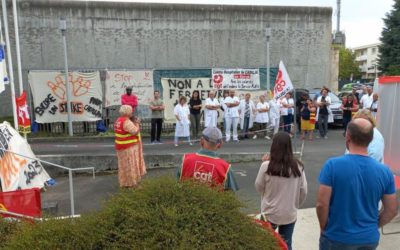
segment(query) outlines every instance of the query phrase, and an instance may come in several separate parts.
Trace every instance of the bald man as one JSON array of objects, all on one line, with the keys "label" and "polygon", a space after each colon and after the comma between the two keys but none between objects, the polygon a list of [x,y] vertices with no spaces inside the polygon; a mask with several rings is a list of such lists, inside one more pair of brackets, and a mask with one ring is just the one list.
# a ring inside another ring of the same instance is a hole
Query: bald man
[{"label": "bald man", "polygon": [[[392,220],[397,215],[397,204],[393,174],[388,167],[380,163],[368,156],[368,146],[373,137],[373,126],[367,119],[357,118],[348,124],[346,135],[346,144],[349,154],[339,157],[329,159],[322,169],[319,178],[320,185],[318,195],[316,208],[321,230],[320,243],[320,250],[331,249],[377,249],[380,235],[378,229]],[[378,204],[381,199],[384,209],[379,213]]]}]

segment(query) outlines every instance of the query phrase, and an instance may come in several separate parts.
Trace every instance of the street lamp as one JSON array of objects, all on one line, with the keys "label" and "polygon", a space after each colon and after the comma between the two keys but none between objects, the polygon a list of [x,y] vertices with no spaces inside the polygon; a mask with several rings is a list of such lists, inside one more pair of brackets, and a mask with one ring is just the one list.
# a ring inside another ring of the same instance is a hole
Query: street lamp
[{"label": "street lamp", "polygon": [[267,50],[267,82],[267,88],[269,92],[270,90],[271,85],[270,82],[270,41],[271,33],[271,29],[269,26],[266,28],[266,32]]},{"label": "street lamp", "polygon": [[71,115],[71,104],[70,85],[68,79],[68,65],[67,52],[66,33],[66,22],[65,18],[61,18],[59,24],[59,28],[61,32],[63,45],[64,52],[65,72],[65,82],[67,94],[67,104],[68,124],[68,130],[69,136],[73,136],[72,118]]}]

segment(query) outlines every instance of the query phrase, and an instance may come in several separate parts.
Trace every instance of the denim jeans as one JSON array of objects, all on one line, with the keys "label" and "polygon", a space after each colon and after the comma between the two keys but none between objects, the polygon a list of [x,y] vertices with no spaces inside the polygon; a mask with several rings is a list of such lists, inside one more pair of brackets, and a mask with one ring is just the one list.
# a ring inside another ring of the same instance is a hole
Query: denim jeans
[{"label": "denim jeans", "polygon": [[350,122],[352,118],[351,117],[347,117],[343,116],[343,122],[344,132],[348,131],[347,130],[347,126]]},{"label": "denim jeans", "polygon": [[319,249],[322,250],[373,250],[377,249],[378,243],[372,244],[347,244],[333,241],[329,240],[326,236],[322,235],[320,236]]},{"label": "denim jeans", "polygon": [[289,250],[292,250],[292,236],[294,231],[295,223],[297,222],[295,222],[285,225],[278,225],[271,223],[273,229],[279,228],[278,229],[278,231],[282,238],[283,238],[287,245]]},{"label": "denim jeans", "polygon": [[160,141],[160,139],[162,128],[163,119],[161,118],[152,118],[151,121],[151,142],[158,141]]},{"label": "denim jeans", "polygon": [[190,120],[191,124],[190,124],[192,132],[192,137],[197,140],[200,128],[200,121],[201,115],[200,113],[198,114],[190,114]]},{"label": "denim jeans", "polygon": [[325,137],[327,135],[328,129],[328,121],[329,115],[327,114],[319,114],[318,119],[318,124],[319,132],[321,137]]},{"label": "denim jeans", "polygon": [[287,114],[289,115],[284,115],[283,117],[284,127],[284,131],[288,133],[292,132],[291,131],[291,125],[293,121],[293,114]]},{"label": "denim jeans", "polygon": [[248,137],[249,129],[250,117],[244,117],[244,121],[242,133],[243,138],[250,138]]}]

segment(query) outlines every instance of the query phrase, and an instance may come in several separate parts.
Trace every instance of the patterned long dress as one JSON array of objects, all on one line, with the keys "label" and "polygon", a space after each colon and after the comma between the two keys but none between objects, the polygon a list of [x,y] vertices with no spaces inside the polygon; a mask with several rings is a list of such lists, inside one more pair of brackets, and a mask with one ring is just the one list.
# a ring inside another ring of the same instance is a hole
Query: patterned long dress
[{"label": "patterned long dress", "polygon": [[[141,141],[126,149],[116,151],[117,156],[118,160],[118,175],[119,183],[120,187],[135,187],[140,181],[142,177],[146,174],[146,170],[143,153],[142,143]],[[124,130],[134,135],[140,133],[140,125],[137,123],[133,123],[131,120],[127,119],[123,125]]]}]

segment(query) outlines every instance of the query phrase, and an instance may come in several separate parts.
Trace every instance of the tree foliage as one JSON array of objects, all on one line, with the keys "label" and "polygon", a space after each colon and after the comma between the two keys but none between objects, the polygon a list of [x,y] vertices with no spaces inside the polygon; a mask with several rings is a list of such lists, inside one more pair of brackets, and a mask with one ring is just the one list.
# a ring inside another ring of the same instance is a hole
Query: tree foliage
[{"label": "tree foliage", "polygon": [[358,63],[355,61],[356,57],[354,53],[349,49],[342,46],[340,46],[339,49],[339,80],[350,79],[352,76],[354,80],[355,79],[360,78],[361,74]]},{"label": "tree foliage", "polygon": [[400,75],[400,0],[395,0],[395,3],[391,12],[387,14],[384,20],[385,26],[382,32],[381,37],[381,44],[379,48],[380,53],[379,68],[385,75]]}]

